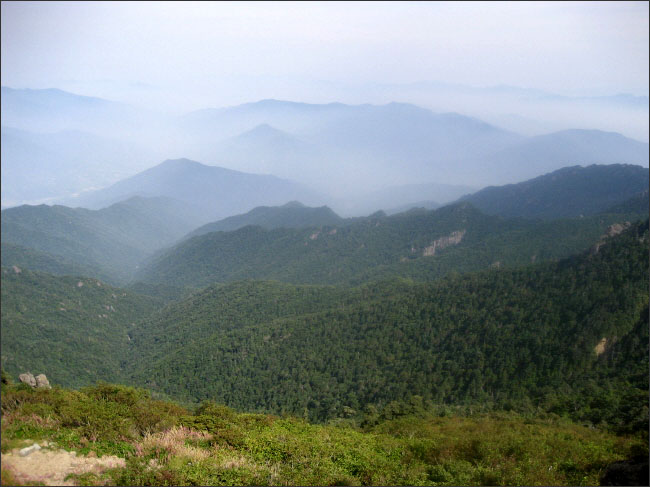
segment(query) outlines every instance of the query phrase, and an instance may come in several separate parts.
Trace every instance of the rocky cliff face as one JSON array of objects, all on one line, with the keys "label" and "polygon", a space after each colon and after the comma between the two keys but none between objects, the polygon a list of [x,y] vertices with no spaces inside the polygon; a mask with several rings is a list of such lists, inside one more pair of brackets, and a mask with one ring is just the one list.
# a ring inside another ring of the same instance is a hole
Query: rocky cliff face
[{"label": "rocky cliff face", "polygon": [[423,249],[423,256],[434,256],[436,252],[445,248],[452,245],[456,245],[460,243],[465,235],[466,231],[464,228],[463,230],[455,231],[449,235],[438,239],[433,241],[431,245]]},{"label": "rocky cliff face", "polygon": [[625,230],[630,227],[631,223],[627,221],[623,223],[615,223],[609,226],[606,233],[602,235],[599,240],[591,249],[591,253],[594,254],[598,253],[599,249],[606,243],[607,239],[615,236],[621,233]]}]

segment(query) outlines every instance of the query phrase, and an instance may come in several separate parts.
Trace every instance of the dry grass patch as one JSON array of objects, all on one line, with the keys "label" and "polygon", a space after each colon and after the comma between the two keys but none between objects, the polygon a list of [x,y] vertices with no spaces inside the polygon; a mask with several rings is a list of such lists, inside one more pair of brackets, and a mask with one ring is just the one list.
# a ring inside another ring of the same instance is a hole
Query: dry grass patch
[{"label": "dry grass patch", "polygon": [[144,452],[160,449],[167,451],[172,456],[186,457],[196,461],[207,459],[211,456],[211,450],[195,446],[188,444],[188,440],[198,441],[211,439],[211,435],[207,433],[195,431],[183,426],[175,426],[166,431],[153,434],[147,434],[143,439],[136,447],[136,453],[143,456]]}]

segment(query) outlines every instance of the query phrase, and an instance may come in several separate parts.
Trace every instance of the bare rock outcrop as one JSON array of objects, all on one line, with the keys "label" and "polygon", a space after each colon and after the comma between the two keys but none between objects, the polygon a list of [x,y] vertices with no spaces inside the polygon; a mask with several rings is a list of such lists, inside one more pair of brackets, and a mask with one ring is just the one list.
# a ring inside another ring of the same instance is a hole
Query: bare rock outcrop
[{"label": "bare rock outcrop", "polygon": [[40,374],[34,377],[34,375],[28,372],[29,373],[24,373],[19,375],[19,380],[23,383],[27,384],[34,388],[43,388],[50,389],[51,387],[47,378],[45,374]]},{"label": "bare rock outcrop", "polygon": [[600,248],[606,243],[608,238],[618,235],[631,226],[630,221],[626,221],[622,223],[614,223],[608,227],[606,233],[602,235],[597,243],[593,245],[589,252],[593,255],[597,254]]},{"label": "bare rock outcrop", "polygon": [[33,374],[29,373],[24,373],[19,375],[19,378],[20,382],[30,385],[32,387],[36,387],[36,380]]},{"label": "bare rock outcrop", "polygon": [[423,256],[434,256],[437,251],[445,248],[449,246],[459,244],[462,240],[467,230],[463,230],[455,231],[449,235],[438,239],[433,241],[431,245],[423,249]]},{"label": "bare rock outcrop", "polygon": [[42,388],[51,389],[51,386],[45,374],[40,374],[35,377],[36,384],[36,388]]}]

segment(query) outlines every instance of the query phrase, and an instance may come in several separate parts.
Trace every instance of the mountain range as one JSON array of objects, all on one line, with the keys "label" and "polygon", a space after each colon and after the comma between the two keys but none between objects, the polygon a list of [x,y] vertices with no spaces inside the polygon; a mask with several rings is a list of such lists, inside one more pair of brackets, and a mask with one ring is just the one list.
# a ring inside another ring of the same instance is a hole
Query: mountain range
[{"label": "mountain range", "polygon": [[[286,410],[298,415],[307,410],[312,421],[334,417],[346,406],[355,410],[368,404],[382,404],[416,394],[439,403],[505,402],[524,395],[539,407],[559,406],[558,398],[567,393],[578,402],[589,394],[584,380],[592,380],[605,365],[599,354],[617,340],[647,337],[647,221],[611,239],[595,253],[588,251],[570,259],[511,270],[493,270],[421,284],[392,279],[354,288],[291,285],[254,281],[212,286],[170,307],[134,329],[130,345],[133,349],[130,381],[197,402],[210,397],[244,410]],[[619,369],[600,385],[616,383],[618,377],[648,374],[640,363],[629,370]]]},{"label": "mountain range", "polygon": [[[357,216],[367,211],[369,204],[360,196],[395,186],[430,184],[470,186],[474,188],[516,182],[571,165],[625,163],[648,167],[648,145],[614,133],[595,130],[566,130],[533,137],[521,135],[472,117],[456,113],[437,113],[408,103],[391,103],[380,105],[310,104],[276,100],[267,100],[224,108],[199,110],[177,117],[150,112],[110,101],[74,95],[56,90],[15,90],[4,87],[3,92],[3,146],[9,144],[2,157],[3,177],[3,206],[22,202],[16,195],[28,194],[31,201],[52,197],[52,188],[60,188],[71,194],[117,182],[121,175],[133,175],[152,164],[155,157],[189,158],[232,170],[272,175],[311,186]],[[41,190],[33,173],[16,171],[26,160],[45,161],[51,154],[67,161],[103,167],[78,181],[69,171],[59,174],[49,172]],[[32,142],[40,140],[37,132],[57,133],[71,130],[81,140],[97,137],[116,143],[89,142],[85,149],[81,143],[64,144],[78,149],[78,156],[59,155]],[[395,208],[408,202],[383,200],[381,207]],[[34,133],[17,141],[12,128]],[[451,200],[433,196],[431,200],[443,205]]]},{"label": "mountain range", "polygon": [[[424,280],[439,277],[452,270],[473,271],[492,265],[520,265],[530,261],[561,258],[588,247],[611,225],[647,215],[648,169],[621,165],[566,168],[516,185],[488,188],[466,197],[459,203],[432,211],[414,210],[389,216],[379,211],[367,217],[342,218],[327,206],[309,207],[295,201],[284,203],[293,196],[303,197],[302,188],[276,178],[236,173],[185,160],[167,161],[110,190],[98,191],[95,196],[103,196],[98,208],[114,200],[128,198],[98,210],[60,206],[24,206],[2,210],[2,263],[59,274],[79,274],[124,284],[134,279],[146,286],[193,287],[241,278],[277,279],[297,283],[352,283],[393,274]],[[258,206],[245,213],[218,219],[219,215],[237,213],[250,208],[255,201],[274,201],[282,206]],[[436,259],[430,259],[424,252],[435,244]],[[445,241],[459,240],[443,248],[439,242]],[[547,222],[532,221],[543,217]],[[513,216],[528,219],[510,220]]]}]

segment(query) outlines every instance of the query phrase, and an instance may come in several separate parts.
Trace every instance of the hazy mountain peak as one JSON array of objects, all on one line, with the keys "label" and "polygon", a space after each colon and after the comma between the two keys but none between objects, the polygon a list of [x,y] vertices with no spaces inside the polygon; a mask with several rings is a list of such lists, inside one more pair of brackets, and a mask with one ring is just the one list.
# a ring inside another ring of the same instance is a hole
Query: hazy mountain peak
[{"label": "hazy mountain peak", "polygon": [[288,202],[285,204],[281,206],[284,208],[306,208],[306,206],[300,202],[295,200],[293,201]]},{"label": "hazy mountain peak", "polygon": [[270,137],[292,137],[285,132],[274,127],[267,123],[261,123],[253,128],[237,136],[241,138]]},{"label": "hazy mountain peak", "polygon": [[208,167],[203,164],[196,161],[185,158],[179,158],[177,159],[168,159],[164,161],[155,167],[169,167],[169,168],[173,167],[177,168],[186,167]]}]

